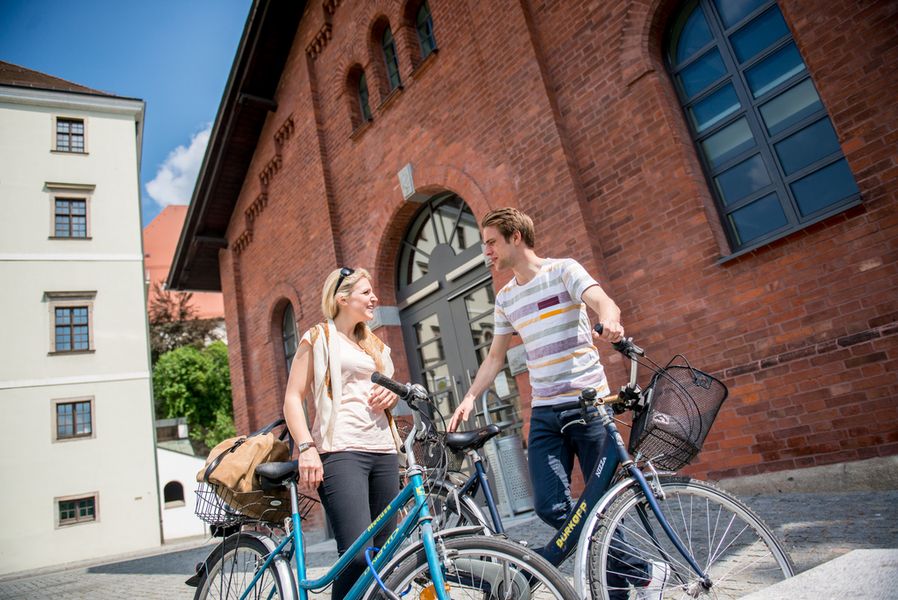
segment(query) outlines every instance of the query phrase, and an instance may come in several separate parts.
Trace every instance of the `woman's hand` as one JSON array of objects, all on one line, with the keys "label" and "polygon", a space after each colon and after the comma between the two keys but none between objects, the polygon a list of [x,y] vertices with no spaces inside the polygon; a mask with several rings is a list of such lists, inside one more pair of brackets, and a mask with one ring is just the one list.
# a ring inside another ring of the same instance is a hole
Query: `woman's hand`
[{"label": "woman's hand", "polygon": [[392,392],[381,386],[375,384],[369,393],[368,398],[369,407],[375,410],[385,410],[394,408],[398,402],[398,396]]},{"label": "woman's hand", "polygon": [[299,479],[298,481],[300,489],[306,493],[315,492],[323,480],[323,466],[319,455],[315,447],[310,447],[299,455],[298,464]]}]

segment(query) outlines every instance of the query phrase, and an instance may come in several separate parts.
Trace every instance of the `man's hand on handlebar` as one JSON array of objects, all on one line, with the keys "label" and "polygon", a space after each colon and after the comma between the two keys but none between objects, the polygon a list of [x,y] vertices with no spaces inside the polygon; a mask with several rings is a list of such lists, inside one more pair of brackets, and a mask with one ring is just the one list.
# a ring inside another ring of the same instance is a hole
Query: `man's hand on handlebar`
[{"label": "man's hand on handlebar", "polygon": [[[594,329],[592,333],[594,343],[597,344],[600,340],[611,343],[620,342],[624,337],[624,329],[621,323],[615,320],[605,320],[600,324],[602,329],[601,334]],[[598,325],[595,329],[599,329]]]}]

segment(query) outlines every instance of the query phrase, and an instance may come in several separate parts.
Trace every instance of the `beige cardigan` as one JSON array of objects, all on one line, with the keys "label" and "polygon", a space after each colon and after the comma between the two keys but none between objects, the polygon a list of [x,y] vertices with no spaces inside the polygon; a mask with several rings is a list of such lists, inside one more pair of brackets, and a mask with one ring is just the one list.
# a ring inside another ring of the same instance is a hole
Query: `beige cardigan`
[{"label": "beige cardigan", "polygon": [[[339,346],[337,342],[337,331],[332,320],[328,319],[325,323],[320,323],[309,330],[312,347],[313,369],[313,393],[316,416],[313,436],[321,441],[319,452],[328,452],[332,450],[332,446],[336,417],[342,398],[342,377],[331,377],[332,373],[341,373],[341,364]],[[394,368],[390,355],[390,349],[377,337],[373,336],[376,344],[379,348],[383,374],[389,377],[393,374]],[[397,450],[401,448],[401,440],[391,413],[386,411]]]}]

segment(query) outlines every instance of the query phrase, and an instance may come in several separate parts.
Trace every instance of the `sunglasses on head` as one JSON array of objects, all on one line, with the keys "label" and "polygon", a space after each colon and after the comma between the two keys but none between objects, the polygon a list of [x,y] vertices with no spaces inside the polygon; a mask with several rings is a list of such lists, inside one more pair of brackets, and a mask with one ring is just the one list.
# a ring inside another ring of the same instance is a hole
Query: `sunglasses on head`
[{"label": "sunglasses on head", "polygon": [[343,266],[340,270],[339,277],[337,281],[336,286],[334,292],[334,297],[336,296],[339,289],[342,283],[345,278],[351,275],[355,272],[354,269],[348,268]]}]

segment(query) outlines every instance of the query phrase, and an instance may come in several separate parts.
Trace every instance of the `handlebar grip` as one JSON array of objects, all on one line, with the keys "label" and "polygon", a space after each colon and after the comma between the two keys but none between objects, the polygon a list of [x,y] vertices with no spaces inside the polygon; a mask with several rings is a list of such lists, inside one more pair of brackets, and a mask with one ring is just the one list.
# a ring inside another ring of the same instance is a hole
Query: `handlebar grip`
[{"label": "handlebar grip", "polygon": [[372,382],[385,388],[398,395],[402,399],[406,399],[410,392],[410,389],[408,385],[400,383],[378,372],[374,372],[371,376],[371,380]]},{"label": "handlebar grip", "polygon": [[594,330],[597,334],[602,335],[604,328],[602,323],[598,323],[594,326]]}]

